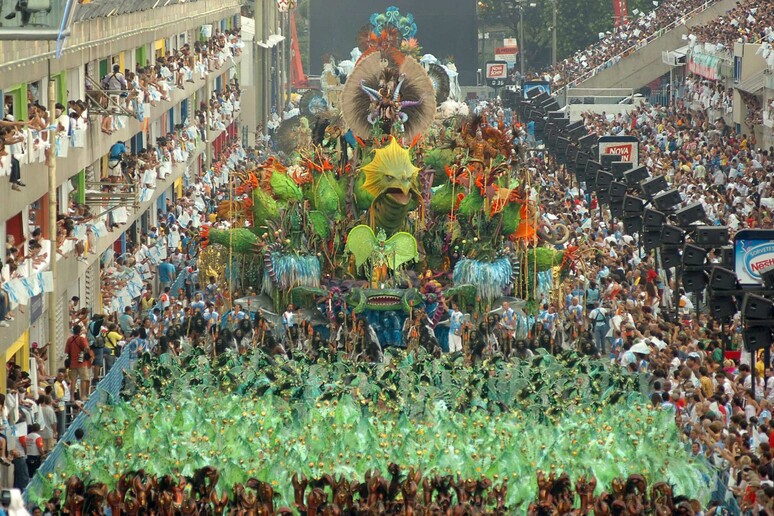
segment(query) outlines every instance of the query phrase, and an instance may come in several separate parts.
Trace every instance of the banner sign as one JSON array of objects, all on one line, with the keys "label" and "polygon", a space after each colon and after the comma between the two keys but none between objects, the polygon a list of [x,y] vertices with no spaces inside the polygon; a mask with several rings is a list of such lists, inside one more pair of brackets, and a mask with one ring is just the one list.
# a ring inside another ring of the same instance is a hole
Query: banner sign
[{"label": "banner sign", "polygon": [[770,269],[774,268],[774,230],[743,230],[736,233],[734,240],[734,253],[735,271],[741,286],[757,286],[763,284],[761,273]]},{"label": "banner sign", "polygon": [[620,155],[622,162],[631,163],[633,167],[639,166],[639,140],[633,136],[604,136],[599,138],[598,146],[599,154],[599,162],[602,162],[602,155]]},{"label": "banner sign", "polygon": [[489,87],[501,87],[505,85],[508,77],[508,69],[507,62],[503,61],[491,61],[486,63],[486,80]]},{"label": "banner sign", "polygon": [[692,73],[711,80],[718,80],[719,76],[720,59],[714,56],[698,53],[692,53],[688,61],[688,70]]},{"label": "banner sign", "polygon": [[510,63],[515,63],[517,56],[517,47],[511,47],[505,46],[503,47],[496,47],[494,51],[496,59]]}]

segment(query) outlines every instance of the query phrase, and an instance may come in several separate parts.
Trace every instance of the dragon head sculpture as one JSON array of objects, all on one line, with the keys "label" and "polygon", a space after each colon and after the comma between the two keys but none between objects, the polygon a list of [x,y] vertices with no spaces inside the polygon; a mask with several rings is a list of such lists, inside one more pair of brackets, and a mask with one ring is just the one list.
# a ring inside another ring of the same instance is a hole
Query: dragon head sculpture
[{"label": "dragon head sculpture", "polygon": [[398,204],[406,205],[410,202],[412,194],[419,195],[418,176],[419,168],[413,165],[409,151],[401,146],[395,138],[390,138],[390,143],[386,146],[375,151],[375,156],[371,162],[362,168],[365,175],[364,189],[375,197],[385,195]]}]

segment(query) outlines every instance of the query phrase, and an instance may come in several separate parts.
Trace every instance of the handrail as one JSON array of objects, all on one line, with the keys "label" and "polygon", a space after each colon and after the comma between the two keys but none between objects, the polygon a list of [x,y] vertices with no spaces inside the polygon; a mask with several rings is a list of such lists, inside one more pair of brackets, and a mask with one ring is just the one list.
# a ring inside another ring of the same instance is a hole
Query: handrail
[{"label": "handrail", "polygon": [[660,29],[644,39],[639,41],[618,54],[608,59],[604,62],[573,81],[567,83],[567,87],[575,86],[599,73],[630,53],[631,52],[639,49],[680,25],[684,24],[688,18],[706,10],[709,6],[721,0],[708,0],[708,1],[674,21]]}]

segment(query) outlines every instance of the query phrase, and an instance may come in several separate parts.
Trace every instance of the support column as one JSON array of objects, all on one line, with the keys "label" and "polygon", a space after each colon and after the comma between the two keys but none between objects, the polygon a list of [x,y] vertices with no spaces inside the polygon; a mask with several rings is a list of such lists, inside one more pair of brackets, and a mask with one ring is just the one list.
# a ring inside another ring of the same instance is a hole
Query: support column
[{"label": "support column", "polygon": [[[58,343],[56,310],[57,302],[56,286],[57,282],[57,218],[56,165],[56,132],[54,123],[54,129],[48,128],[49,153],[47,161],[48,171],[49,232],[50,246],[49,266],[52,277],[53,290],[48,295],[48,341],[49,346],[48,361],[49,374],[55,377],[57,370]],[[48,105],[49,117],[53,117],[55,112],[56,96],[56,84],[49,76],[48,93]]]}]

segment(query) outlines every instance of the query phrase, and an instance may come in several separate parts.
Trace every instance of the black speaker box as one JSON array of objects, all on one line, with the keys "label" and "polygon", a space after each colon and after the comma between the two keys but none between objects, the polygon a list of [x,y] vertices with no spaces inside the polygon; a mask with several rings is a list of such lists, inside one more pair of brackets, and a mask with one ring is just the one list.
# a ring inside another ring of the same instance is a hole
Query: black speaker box
[{"label": "black speaker box", "polygon": [[[612,218],[620,219],[624,217],[623,204],[623,198],[613,198],[612,195],[609,204],[610,211]],[[624,229],[627,234],[632,234],[628,230]],[[641,226],[641,220],[640,223]]]},{"label": "black speaker box", "polygon": [[581,147],[588,149],[592,149],[597,146],[598,142],[598,137],[594,134],[590,134],[579,138],[578,143]]},{"label": "black speaker box", "polygon": [[[643,218],[644,226],[647,228],[661,228],[666,222],[667,218],[664,213],[647,207],[644,211]],[[644,203],[640,198],[640,201]]]},{"label": "black speaker box", "polygon": [[723,246],[719,251],[722,263],[723,266],[729,268],[734,268],[734,250],[733,246]]},{"label": "black speaker box", "polygon": [[743,330],[743,337],[745,348],[747,352],[755,352],[759,350],[769,348],[772,344],[772,332],[770,327],[751,327]]},{"label": "black speaker box", "polygon": [[678,246],[683,244],[685,237],[685,231],[678,227],[668,224],[663,226],[662,233],[662,243],[666,245],[673,245]]},{"label": "black speaker box", "polygon": [[695,241],[697,244],[702,246],[717,247],[728,245],[729,241],[729,231],[727,226],[700,226],[696,228]]},{"label": "black speaker box", "polygon": [[668,190],[669,186],[664,176],[656,176],[641,182],[642,191],[650,198],[654,197],[656,195],[660,192]]},{"label": "black speaker box", "polygon": [[735,298],[731,296],[728,297],[710,298],[709,303],[710,314],[714,318],[722,321],[726,321],[732,318],[737,313],[738,309]]},{"label": "black speaker box", "polygon": [[749,293],[745,295],[742,307],[742,318],[750,320],[771,320],[774,314],[774,303],[764,297]]},{"label": "black speaker box", "polygon": [[599,170],[596,175],[596,181],[597,187],[601,189],[604,188],[609,188],[614,179],[613,175],[609,172],[603,170]]},{"label": "black speaker box", "polygon": [[702,266],[706,264],[707,253],[706,249],[690,244],[686,244],[683,250],[683,265],[688,266]]},{"label": "black speaker box", "polygon": [[682,263],[682,257],[680,249],[676,247],[664,247],[661,251],[661,262],[663,267],[667,269],[674,267],[679,267]]},{"label": "black speaker box", "polygon": [[734,271],[720,266],[713,266],[710,275],[710,288],[713,292],[732,291],[738,289],[738,279]]},{"label": "black speaker box", "polygon": [[611,199],[619,199],[622,201],[627,191],[627,185],[618,181],[613,181],[610,185],[609,190],[609,194]]},{"label": "black speaker box", "polygon": [[677,189],[669,189],[671,190],[664,191],[653,197],[654,206],[661,211],[670,211],[682,202],[682,199]]},{"label": "black speaker box", "polygon": [[604,169],[609,170],[613,162],[621,161],[622,156],[615,154],[604,154],[600,156],[600,161]]},{"label": "black speaker box", "polygon": [[688,292],[701,292],[707,287],[708,279],[706,272],[702,271],[684,271],[682,277],[682,284],[684,289]]},{"label": "black speaker box", "polygon": [[642,238],[642,243],[645,250],[648,251],[658,248],[661,244],[661,231],[644,231]]},{"label": "black speaker box", "polygon": [[699,221],[703,221],[706,217],[705,211],[703,205],[697,202],[698,203],[692,203],[676,211],[675,215],[680,226],[685,227]]},{"label": "black speaker box", "polygon": [[[644,200],[638,197],[626,193],[624,200],[624,212],[638,215],[642,214],[643,209],[645,204]],[[646,223],[645,224],[646,227],[652,227]],[[659,225],[658,230],[660,233],[661,228]]]},{"label": "black speaker box", "polygon": [[611,172],[617,180],[625,181],[625,173],[632,168],[632,164],[628,162],[622,162],[613,162],[610,167]]},{"label": "black speaker box", "polygon": [[633,187],[638,185],[643,181],[647,180],[649,176],[646,166],[641,166],[624,172],[624,178],[627,184]]}]

